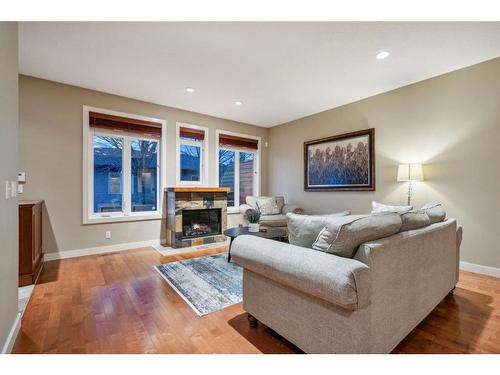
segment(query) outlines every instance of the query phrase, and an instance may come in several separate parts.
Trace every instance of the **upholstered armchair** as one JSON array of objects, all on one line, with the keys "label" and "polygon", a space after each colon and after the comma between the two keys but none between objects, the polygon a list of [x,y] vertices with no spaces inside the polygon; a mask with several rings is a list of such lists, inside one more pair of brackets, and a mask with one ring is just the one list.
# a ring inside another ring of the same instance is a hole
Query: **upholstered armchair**
[{"label": "upholstered armchair", "polygon": [[295,205],[286,204],[283,196],[270,197],[260,196],[262,197],[248,196],[246,198],[246,204],[240,205],[240,211],[244,216],[247,210],[252,209],[259,210],[261,213],[260,224],[264,227],[270,227],[281,228],[287,230],[287,220],[286,213],[292,213],[303,214],[303,209]]}]

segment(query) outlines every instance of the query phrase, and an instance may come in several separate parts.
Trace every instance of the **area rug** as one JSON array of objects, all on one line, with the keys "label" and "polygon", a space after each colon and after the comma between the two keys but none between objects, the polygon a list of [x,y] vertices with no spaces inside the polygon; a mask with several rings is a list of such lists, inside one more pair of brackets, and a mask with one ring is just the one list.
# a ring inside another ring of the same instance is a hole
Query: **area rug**
[{"label": "area rug", "polygon": [[219,254],[195,258],[153,266],[172,287],[193,309],[200,316],[217,311],[242,301],[242,268],[233,262],[227,263],[227,253],[221,253]]}]

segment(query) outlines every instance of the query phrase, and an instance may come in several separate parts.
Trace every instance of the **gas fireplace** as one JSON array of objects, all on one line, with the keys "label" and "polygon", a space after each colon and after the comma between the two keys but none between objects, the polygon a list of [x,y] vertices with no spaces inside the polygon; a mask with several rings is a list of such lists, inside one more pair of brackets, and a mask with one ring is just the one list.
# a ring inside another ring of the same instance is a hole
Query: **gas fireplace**
[{"label": "gas fireplace", "polygon": [[227,227],[227,195],[230,188],[212,187],[172,187],[167,189],[167,226],[166,241],[168,245],[174,248],[181,248],[222,242],[226,242],[226,236],[222,234]]},{"label": "gas fireplace", "polygon": [[182,230],[183,238],[193,238],[197,237],[221,234],[221,209],[189,209],[182,211]]}]

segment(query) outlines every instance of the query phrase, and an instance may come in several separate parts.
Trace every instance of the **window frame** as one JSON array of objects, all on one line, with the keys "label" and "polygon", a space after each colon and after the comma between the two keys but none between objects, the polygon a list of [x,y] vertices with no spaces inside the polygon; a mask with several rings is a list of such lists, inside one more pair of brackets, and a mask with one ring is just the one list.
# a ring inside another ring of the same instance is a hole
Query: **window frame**
[{"label": "window frame", "polygon": [[[220,188],[219,173],[219,151],[222,149],[236,152],[235,157],[235,179],[234,196],[235,206],[228,206],[227,211],[229,213],[239,213],[239,206],[246,203],[244,202],[239,202],[240,175],[239,174],[239,152],[254,153],[254,175],[253,188],[255,196],[259,196],[261,189],[261,152],[261,137],[217,129],[216,132],[216,154],[215,173],[217,184]],[[220,146],[219,139],[220,134],[230,135],[245,138],[257,140],[258,143],[257,150],[241,147]]]},{"label": "window frame", "polygon": [[[82,208],[82,224],[90,224],[162,219],[163,213],[163,202],[164,196],[163,192],[166,186],[166,120],[121,112],[83,105],[83,118],[82,122],[83,134],[83,140],[82,147],[83,151]],[[93,138],[94,134],[104,135],[123,138],[122,163],[122,211],[118,212],[93,213],[94,197],[93,191],[94,175],[94,161]],[[131,186],[131,140],[143,140],[152,140],[158,142],[157,205],[157,211],[131,212],[132,191]],[[89,127],[89,112],[93,112],[147,121],[162,123],[162,135],[160,139],[126,132],[115,132],[104,130],[94,130]]]},{"label": "window frame", "polygon": [[[208,127],[180,122],[176,122],[176,186],[182,187],[183,186],[208,186],[208,169],[209,165],[208,148],[209,131]],[[200,146],[201,151],[200,164],[200,181],[181,181],[181,159],[180,152],[181,144],[184,144],[194,146]],[[180,128],[189,128],[203,131],[205,135],[203,141],[183,140],[180,136]]]}]

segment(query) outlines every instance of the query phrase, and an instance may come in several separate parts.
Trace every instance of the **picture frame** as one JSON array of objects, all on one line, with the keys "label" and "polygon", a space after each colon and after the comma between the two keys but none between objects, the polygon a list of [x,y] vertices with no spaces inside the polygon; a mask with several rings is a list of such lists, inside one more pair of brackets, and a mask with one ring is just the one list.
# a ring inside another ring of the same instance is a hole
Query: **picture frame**
[{"label": "picture frame", "polygon": [[357,131],[310,141],[304,142],[304,191],[375,191],[375,128],[365,130]]}]

